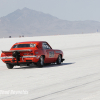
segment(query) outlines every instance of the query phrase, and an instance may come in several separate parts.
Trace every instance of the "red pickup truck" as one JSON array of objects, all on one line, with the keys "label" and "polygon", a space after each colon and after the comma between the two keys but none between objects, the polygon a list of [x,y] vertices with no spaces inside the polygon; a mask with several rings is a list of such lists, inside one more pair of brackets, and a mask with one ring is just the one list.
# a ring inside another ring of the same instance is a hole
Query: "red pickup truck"
[{"label": "red pickup truck", "polygon": [[12,69],[13,67],[17,65],[18,66],[22,65],[21,64],[25,65],[24,64],[28,66],[28,65],[33,64],[31,63],[37,64],[38,67],[42,67],[45,65],[43,64],[50,63],[48,64],[53,63],[62,64],[60,63],[64,61],[63,56],[63,52],[60,50],[56,50],[52,49],[50,45],[45,41],[26,41],[28,42],[23,42],[15,43],[11,48],[9,51],[2,51],[1,56],[1,60],[5,63],[6,63],[8,69]]}]

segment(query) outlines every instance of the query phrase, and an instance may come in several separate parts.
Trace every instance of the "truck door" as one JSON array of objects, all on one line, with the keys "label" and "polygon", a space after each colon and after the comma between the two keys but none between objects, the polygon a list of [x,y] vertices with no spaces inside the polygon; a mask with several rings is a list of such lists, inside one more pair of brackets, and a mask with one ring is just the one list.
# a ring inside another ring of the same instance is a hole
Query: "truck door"
[{"label": "truck door", "polygon": [[42,42],[42,47],[44,51],[45,55],[45,63],[53,63],[54,62],[55,54],[53,49],[45,42],[43,44]]}]

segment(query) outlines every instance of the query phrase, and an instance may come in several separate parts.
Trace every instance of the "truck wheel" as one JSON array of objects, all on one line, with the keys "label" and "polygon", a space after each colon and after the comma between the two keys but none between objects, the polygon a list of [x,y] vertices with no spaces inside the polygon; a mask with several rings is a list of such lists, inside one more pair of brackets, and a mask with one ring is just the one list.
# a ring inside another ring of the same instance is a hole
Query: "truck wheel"
[{"label": "truck wheel", "polygon": [[62,59],[61,55],[59,55],[56,62],[58,63],[56,64],[61,64],[61,59]]},{"label": "truck wheel", "polygon": [[44,57],[42,55],[37,63],[37,66],[40,68],[44,66]]},{"label": "truck wheel", "polygon": [[12,69],[14,66],[11,64],[6,64],[6,65],[8,69]]}]

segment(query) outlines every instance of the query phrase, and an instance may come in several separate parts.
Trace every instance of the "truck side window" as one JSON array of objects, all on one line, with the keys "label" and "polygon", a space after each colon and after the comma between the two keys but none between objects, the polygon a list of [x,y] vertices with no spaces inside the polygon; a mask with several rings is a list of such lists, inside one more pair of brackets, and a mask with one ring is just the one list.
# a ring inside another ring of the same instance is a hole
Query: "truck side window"
[{"label": "truck side window", "polygon": [[46,43],[42,43],[42,48],[45,49],[51,49],[51,47]]}]

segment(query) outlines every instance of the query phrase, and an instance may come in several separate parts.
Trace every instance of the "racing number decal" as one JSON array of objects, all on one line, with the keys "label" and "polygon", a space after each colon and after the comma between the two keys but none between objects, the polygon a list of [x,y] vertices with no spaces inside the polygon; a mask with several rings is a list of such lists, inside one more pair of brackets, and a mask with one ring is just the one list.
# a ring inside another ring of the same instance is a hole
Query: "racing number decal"
[{"label": "racing number decal", "polygon": [[52,57],[54,57],[54,51],[50,51],[49,54],[50,59]]}]

